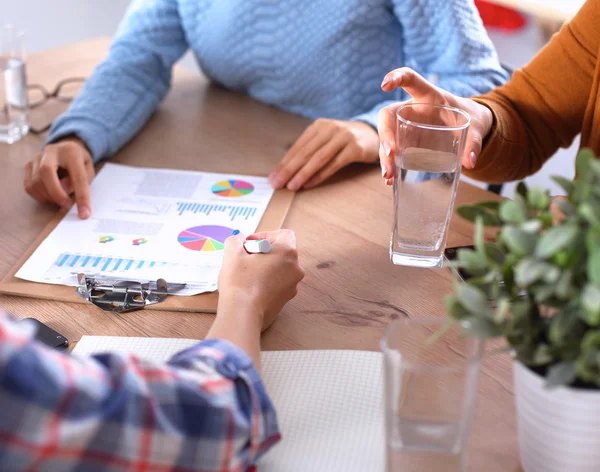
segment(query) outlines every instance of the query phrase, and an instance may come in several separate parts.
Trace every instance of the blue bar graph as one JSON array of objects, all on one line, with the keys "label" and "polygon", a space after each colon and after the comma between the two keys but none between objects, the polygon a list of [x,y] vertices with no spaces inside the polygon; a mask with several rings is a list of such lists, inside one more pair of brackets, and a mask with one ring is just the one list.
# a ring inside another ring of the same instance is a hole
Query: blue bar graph
[{"label": "blue bar graph", "polygon": [[91,255],[86,255],[63,253],[54,262],[53,266],[68,269],[74,269],[68,271],[73,273],[84,272],[104,272],[108,273],[115,272],[126,272],[147,267],[151,268],[166,265],[166,262],[140,260],[123,258],[107,257]]},{"label": "blue bar graph", "polygon": [[213,213],[224,213],[228,215],[232,222],[239,218],[248,220],[256,215],[258,208],[253,206],[226,205],[220,204],[186,202],[185,202],[177,202],[177,211],[180,216],[187,213],[198,214],[202,214],[209,216]]}]

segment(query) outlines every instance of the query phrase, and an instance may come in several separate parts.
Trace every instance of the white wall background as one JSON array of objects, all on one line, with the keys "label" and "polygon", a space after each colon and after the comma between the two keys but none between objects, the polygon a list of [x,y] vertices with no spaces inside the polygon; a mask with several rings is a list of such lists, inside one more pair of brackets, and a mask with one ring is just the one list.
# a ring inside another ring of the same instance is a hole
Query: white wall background
[{"label": "white wall background", "polygon": [[[34,52],[93,37],[113,35],[130,0],[28,0],[12,1],[6,0],[0,10],[0,23],[13,23],[27,32],[27,46],[30,52]],[[532,20],[526,29],[516,34],[510,34],[494,31],[490,34],[498,50],[502,62],[514,67],[519,67],[532,58],[542,45],[542,38]],[[561,150],[550,160],[538,174],[527,179],[528,183],[540,185],[550,189],[556,194],[560,192],[557,186],[549,179],[549,175],[562,175],[571,178],[574,174],[574,158],[577,147],[577,142],[568,150]],[[196,68],[193,58],[189,54],[182,59],[182,64],[189,68]],[[514,193],[515,184],[504,185],[503,195],[510,196]]]}]

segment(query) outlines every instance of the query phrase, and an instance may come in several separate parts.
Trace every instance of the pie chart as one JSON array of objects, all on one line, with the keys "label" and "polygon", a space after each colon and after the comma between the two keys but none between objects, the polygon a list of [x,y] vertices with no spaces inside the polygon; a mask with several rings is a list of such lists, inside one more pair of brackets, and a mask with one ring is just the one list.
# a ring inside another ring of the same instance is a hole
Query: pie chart
[{"label": "pie chart", "polygon": [[179,233],[178,238],[178,242],[187,249],[195,251],[208,252],[222,251],[224,248],[224,242],[228,237],[232,235],[233,230],[227,227],[214,225],[203,225],[189,228]]},{"label": "pie chart", "polygon": [[217,195],[224,197],[241,197],[250,194],[254,191],[254,187],[251,183],[241,180],[223,180],[216,183],[212,186],[212,192]]}]

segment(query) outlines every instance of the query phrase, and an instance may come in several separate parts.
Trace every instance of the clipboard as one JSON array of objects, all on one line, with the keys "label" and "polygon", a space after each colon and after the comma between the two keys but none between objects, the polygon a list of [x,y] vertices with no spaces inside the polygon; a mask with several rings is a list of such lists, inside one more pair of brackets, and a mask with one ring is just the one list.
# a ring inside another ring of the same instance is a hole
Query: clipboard
[{"label": "clipboard", "polygon": [[[65,212],[59,211],[43,230],[34,242],[11,269],[6,276],[0,283],[0,294],[72,303],[88,304],[88,302],[77,296],[75,287],[32,282],[16,278],[15,274],[59,223],[65,215]],[[149,305],[143,309],[147,310],[180,311],[186,312],[216,313],[218,297],[217,291],[191,296],[170,296],[162,303],[155,305]],[[286,189],[275,191],[263,216],[257,228],[257,232],[280,229],[291,206],[295,193]]]}]

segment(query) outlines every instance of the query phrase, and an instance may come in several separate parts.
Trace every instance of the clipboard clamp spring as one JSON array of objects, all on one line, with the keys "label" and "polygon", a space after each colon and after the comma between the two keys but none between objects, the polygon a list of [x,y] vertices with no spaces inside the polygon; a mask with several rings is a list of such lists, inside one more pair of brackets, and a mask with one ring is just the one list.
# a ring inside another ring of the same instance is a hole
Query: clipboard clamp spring
[{"label": "clipboard clamp spring", "polygon": [[79,273],[76,294],[80,297],[105,311],[116,313],[123,313],[142,309],[147,306],[157,304],[165,301],[168,295],[184,288],[186,284],[169,284],[163,279],[159,279],[155,282],[149,282],[143,283],[134,281],[103,279],[97,279],[93,277],[88,277],[83,273]]}]

